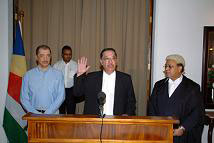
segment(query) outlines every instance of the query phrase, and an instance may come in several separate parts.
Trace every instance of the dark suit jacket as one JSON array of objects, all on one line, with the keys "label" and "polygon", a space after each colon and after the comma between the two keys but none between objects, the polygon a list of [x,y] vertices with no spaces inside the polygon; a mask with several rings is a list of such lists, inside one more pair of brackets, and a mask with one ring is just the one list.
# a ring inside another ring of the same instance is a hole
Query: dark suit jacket
[{"label": "dark suit jacket", "polygon": [[157,82],[154,87],[152,94],[149,101],[148,115],[153,116],[173,116],[177,117],[180,121],[180,125],[181,125],[186,129],[185,134],[181,137],[174,137],[174,143],[199,143],[201,142],[201,138],[203,127],[203,117],[204,113],[203,102],[202,97],[200,93],[200,86],[196,83],[184,76],[182,81],[173,93],[169,99],[168,88],[168,79],[166,78]]},{"label": "dark suit jacket", "polygon": [[[102,85],[103,71],[99,71],[97,72],[93,72],[86,75],[85,74],[78,77],[75,76],[74,81],[74,95],[77,96],[85,96],[84,114],[99,114],[99,106],[97,100],[97,95],[102,89]],[[132,82],[130,75],[117,71],[116,72],[115,90],[114,101],[114,106],[113,111],[114,115],[123,115],[121,114],[135,115],[136,103],[136,101],[133,87]]]}]

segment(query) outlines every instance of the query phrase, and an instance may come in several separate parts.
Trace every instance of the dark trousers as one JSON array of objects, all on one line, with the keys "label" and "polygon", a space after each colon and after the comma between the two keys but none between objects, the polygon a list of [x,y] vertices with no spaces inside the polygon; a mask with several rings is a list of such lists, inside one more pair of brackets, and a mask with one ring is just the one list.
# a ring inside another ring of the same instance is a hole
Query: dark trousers
[{"label": "dark trousers", "polygon": [[65,100],[62,104],[59,109],[60,114],[67,114],[65,113],[70,114],[75,114],[76,105],[75,100],[73,93],[73,87],[69,88],[65,88]]}]

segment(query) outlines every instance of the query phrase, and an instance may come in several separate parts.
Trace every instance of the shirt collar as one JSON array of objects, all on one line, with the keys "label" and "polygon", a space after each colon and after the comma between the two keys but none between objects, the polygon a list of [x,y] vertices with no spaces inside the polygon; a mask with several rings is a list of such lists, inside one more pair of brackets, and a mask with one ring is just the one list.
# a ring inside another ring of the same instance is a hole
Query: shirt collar
[{"label": "shirt collar", "polygon": [[110,74],[107,74],[103,69],[103,75],[104,77],[108,77],[112,78],[116,76],[116,72],[115,71],[109,75]]},{"label": "shirt collar", "polygon": [[71,59],[68,63],[64,63],[66,62],[62,59],[62,63],[65,65],[68,65],[71,61]]},{"label": "shirt collar", "polygon": [[169,82],[171,84],[176,84],[181,82],[183,78],[183,75],[180,76],[180,77],[173,81],[174,80],[169,79],[168,83]]},{"label": "shirt collar", "polygon": [[47,70],[43,71],[45,70],[42,70],[38,65],[37,68],[39,72],[43,72],[43,73],[48,71],[51,67],[50,65],[49,65]]}]

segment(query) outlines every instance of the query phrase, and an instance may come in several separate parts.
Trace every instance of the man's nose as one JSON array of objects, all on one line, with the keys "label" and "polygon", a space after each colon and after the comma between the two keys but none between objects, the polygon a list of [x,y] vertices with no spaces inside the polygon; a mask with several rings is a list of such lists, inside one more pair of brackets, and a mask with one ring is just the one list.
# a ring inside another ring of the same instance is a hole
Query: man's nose
[{"label": "man's nose", "polygon": [[48,60],[48,56],[46,56],[45,55],[44,60]]}]

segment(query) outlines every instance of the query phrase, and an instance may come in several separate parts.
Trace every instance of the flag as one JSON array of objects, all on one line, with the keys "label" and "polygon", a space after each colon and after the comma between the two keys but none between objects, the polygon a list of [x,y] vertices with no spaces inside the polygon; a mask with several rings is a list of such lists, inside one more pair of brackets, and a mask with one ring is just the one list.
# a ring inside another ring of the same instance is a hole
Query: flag
[{"label": "flag", "polygon": [[12,143],[27,143],[27,136],[25,132],[24,127],[26,127],[27,123],[26,121],[22,120],[22,117],[25,113],[21,105],[20,104],[20,99],[19,101],[21,87],[22,83],[22,78],[24,74],[26,71],[26,62],[25,55],[22,38],[21,30],[21,26],[20,22],[17,22],[16,26],[16,30],[15,39],[13,46],[13,52],[10,69],[8,84],[8,91],[6,97],[5,109],[4,113],[3,126],[4,129],[9,142]]}]

